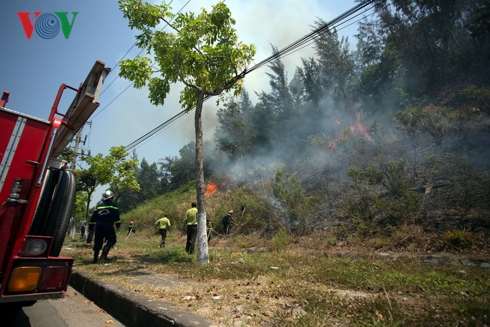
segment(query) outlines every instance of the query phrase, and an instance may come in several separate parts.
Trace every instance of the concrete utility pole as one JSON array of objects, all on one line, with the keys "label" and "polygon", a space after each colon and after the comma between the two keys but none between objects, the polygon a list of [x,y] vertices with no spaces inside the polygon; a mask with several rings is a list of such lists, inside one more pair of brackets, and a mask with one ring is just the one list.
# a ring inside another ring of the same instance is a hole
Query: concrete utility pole
[{"label": "concrete utility pole", "polygon": [[79,145],[81,141],[81,137],[83,130],[83,126],[78,133],[77,133],[75,141],[74,154],[74,155],[71,168],[74,170],[76,167],[76,160],[78,155]]},{"label": "concrete utility pole", "polygon": [[[77,134],[75,140],[74,154],[72,162],[71,169],[74,170],[76,169],[76,161],[78,156],[79,146],[80,143],[83,130],[83,126]],[[73,239],[75,234],[76,234],[77,229],[76,208],[74,205],[72,215],[73,219],[73,223],[70,234],[71,238]],[[85,238],[84,236],[84,240],[85,242]]]}]

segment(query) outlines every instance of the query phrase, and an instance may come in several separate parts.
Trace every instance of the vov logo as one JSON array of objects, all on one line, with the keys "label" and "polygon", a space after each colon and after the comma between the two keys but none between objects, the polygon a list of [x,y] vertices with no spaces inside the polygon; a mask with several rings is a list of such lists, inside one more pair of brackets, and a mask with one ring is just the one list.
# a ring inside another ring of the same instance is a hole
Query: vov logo
[{"label": "vov logo", "polygon": [[48,13],[34,12],[34,23],[30,17],[31,12],[16,12],[19,17],[27,39],[31,39],[34,29],[40,38],[51,39],[57,36],[61,28],[63,32],[65,39],[69,38],[75,19],[79,12],[72,12],[73,17],[70,23],[68,19],[68,12],[60,12]]}]

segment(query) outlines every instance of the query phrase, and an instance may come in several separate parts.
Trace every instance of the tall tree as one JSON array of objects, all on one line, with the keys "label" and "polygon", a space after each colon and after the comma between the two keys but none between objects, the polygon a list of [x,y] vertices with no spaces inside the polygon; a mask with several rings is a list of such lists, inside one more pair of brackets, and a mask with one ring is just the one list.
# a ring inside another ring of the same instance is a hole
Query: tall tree
[{"label": "tall tree", "polygon": [[305,100],[311,102],[314,112],[318,110],[320,101],[325,95],[324,84],[323,86],[321,75],[321,71],[318,62],[313,58],[303,58],[302,61],[303,67],[298,68],[298,72],[304,86],[305,90]]},{"label": "tall tree", "polygon": [[[321,78],[325,87],[330,91],[334,99],[348,112],[352,114],[352,101],[350,93],[350,88],[355,75],[353,55],[349,49],[349,45],[348,38],[344,37],[339,39],[337,32],[335,30],[322,33],[315,41],[315,46],[316,52],[319,57],[319,65],[322,73]],[[316,22],[316,27],[324,26],[326,22],[320,20]]]},{"label": "tall tree", "polygon": [[225,153],[231,161],[242,159],[246,155],[251,154],[252,150],[252,145],[251,140],[253,136],[253,132],[251,129],[251,125],[250,117],[253,107],[248,92],[243,91],[237,101],[234,97],[224,104],[224,108],[218,110],[217,114],[220,125],[216,129],[214,138],[217,144],[219,150]]},{"label": "tall tree", "polygon": [[173,189],[171,184],[173,176],[172,171],[173,166],[174,166],[178,159],[177,155],[173,157],[169,156],[164,157],[158,160],[159,172],[159,177],[161,182],[162,188],[164,191],[168,191]]},{"label": "tall tree", "polygon": [[157,165],[156,163],[148,164],[145,158],[143,158],[140,165],[140,173],[137,179],[139,184],[141,185],[140,201],[144,201],[155,197],[161,194],[161,185],[158,177],[159,177]]},{"label": "tall tree", "polygon": [[[136,89],[148,85],[150,101],[155,105],[163,105],[170,88],[170,83],[182,82],[185,86],[181,93],[180,102],[184,109],[189,111],[195,108],[195,122],[196,146],[195,167],[196,191],[198,206],[198,263],[207,264],[209,259],[206,230],[206,210],[204,192],[202,117],[203,101],[208,97],[221,95],[225,92],[232,91],[237,95],[243,90],[240,81],[245,75],[247,67],[255,55],[255,47],[239,42],[234,26],[235,22],[228,8],[222,1],[215,5],[209,13],[203,8],[198,16],[193,13],[171,13],[171,7],[165,3],[155,5],[138,0],[119,0],[119,4],[124,17],[128,19],[130,27],[142,31],[137,37],[137,46],[148,51],[153,56],[153,60],[147,57],[139,57],[121,62],[120,76],[133,81]],[[161,23],[165,23],[172,28],[173,32],[154,30]]]}]

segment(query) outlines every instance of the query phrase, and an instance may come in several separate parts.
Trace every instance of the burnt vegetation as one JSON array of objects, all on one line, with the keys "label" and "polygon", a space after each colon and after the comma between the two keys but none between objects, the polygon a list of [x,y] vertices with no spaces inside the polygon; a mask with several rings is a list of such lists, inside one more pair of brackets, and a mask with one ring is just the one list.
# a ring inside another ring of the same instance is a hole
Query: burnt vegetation
[{"label": "burnt vegetation", "polygon": [[[302,65],[289,75],[280,58],[271,64],[266,75],[270,82],[270,90],[256,93],[256,104],[248,92],[222,103],[218,112],[218,125],[214,133],[214,142],[205,143],[204,154],[205,179],[225,185],[219,190],[233,189],[255,194],[268,202],[272,211],[246,211],[246,219],[255,228],[262,221],[277,228],[282,227],[294,233],[305,234],[324,229],[335,231],[338,241],[353,230],[368,238],[381,234],[396,235],[395,227],[417,226],[421,232],[437,235],[440,249],[460,249],[471,245],[470,233],[488,235],[490,228],[490,150],[489,146],[490,79],[490,0],[415,1],[375,1],[372,15],[360,22],[355,47],[333,29],[314,39],[315,57],[303,58]],[[156,195],[177,189],[193,179],[194,148],[190,143],[180,150],[180,157],[162,159],[157,167],[152,166],[159,174]],[[399,238],[399,247],[407,247],[417,234],[413,232]],[[131,202],[129,198],[119,200],[130,208],[139,202]],[[318,19],[311,28],[315,29],[326,23]]]}]

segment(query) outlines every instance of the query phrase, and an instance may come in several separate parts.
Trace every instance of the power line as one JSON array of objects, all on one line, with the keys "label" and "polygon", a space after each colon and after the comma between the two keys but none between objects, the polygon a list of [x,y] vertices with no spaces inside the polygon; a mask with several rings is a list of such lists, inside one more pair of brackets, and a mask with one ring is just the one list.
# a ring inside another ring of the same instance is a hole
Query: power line
[{"label": "power line", "polygon": [[188,112],[183,111],[174,119],[170,118],[173,120],[169,121],[169,120],[164,123],[166,123],[165,127],[149,136],[148,136],[139,143],[133,147],[131,148],[136,148],[137,146],[141,146],[148,142],[149,141],[155,136],[159,133],[158,132],[170,127],[175,124],[178,120],[182,118]]},{"label": "power line", "polygon": [[[373,9],[375,7],[374,6],[364,10],[363,12],[358,14],[351,18],[341,23],[334,27],[335,28],[337,32],[342,30],[352,25],[357,23],[362,20],[368,17],[368,15],[366,15],[355,21],[347,25],[337,29],[336,27],[342,25],[350,20],[355,18]],[[315,40],[311,40],[306,44],[296,49],[295,50],[281,56],[283,58],[288,56],[311,45],[311,44],[315,42]]]},{"label": "power line", "polygon": [[131,144],[125,147],[126,152],[127,150],[132,148],[154,135],[162,129],[168,126],[173,122],[174,122],[182,117],[187,113],[185,109],[179,113],[163,123],[156,128],[147,133],[131,143]]},{"label": "power line", "polygon": [[[226,84],[233,84],[239,79],[243,78],[248,74],[253,71],[264,66],[286,54],[287,53],[304,46],[309,42],[314,40],[316,36],[326,32],[336,24],[340,24],[341,21],[372,4],[373,0],[372,0],[359,4],[310,33],[267,58],[257,64],[243,73],[239,76]],[[172,123],[179,119],[188,112],[184,110],[142,136],[125,147],[126,151],[130,150],[167,127]],[[363,12],[363,13],[371,9],[370,7]],[[210,97],[205,97],[204,101],[205,101]]]}]

